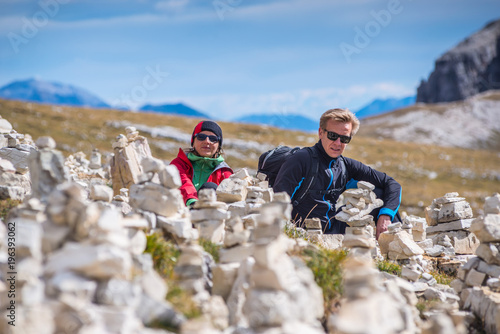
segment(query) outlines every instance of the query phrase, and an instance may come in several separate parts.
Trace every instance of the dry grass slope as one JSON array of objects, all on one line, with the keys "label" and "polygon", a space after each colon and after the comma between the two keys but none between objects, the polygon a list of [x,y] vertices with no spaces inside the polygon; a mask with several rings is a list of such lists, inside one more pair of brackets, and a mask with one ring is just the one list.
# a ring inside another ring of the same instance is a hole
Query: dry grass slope
[{"label": "dry grass slope", "polygon": [[[483,204],[484,197],[500,191],[500,156],[498,152],[491,151],[459,149],[375,139],[365,133],[355,137],[345,152],[346,156],[362,161],[396,178],[403,186],[402,211],[423,216],[423,209],[431,203],[432,199],[454,191],[467,198],[477,215]],[[136,113],[114,110],[81,108],[45,105],[14,101],[0,100],[0,115],[9,121],[19,133],[29,134],[35,139],[41,136],[51,135],[56,141],[59,148],[66,155],[81,151],[89,156],[93,148],[97,148],[103,153],[112,153],[111,144],[116,136],[126,131],[106,125],[108,121],[123,121],[150,126],[171,126],[189,134],[199,119],[148,113]],[[219,122],[224,131],[224,138],[247,140],[274,145],[282,143],[291,146],[311,146],[317,139],[317,135],[295,131],[289,131],[276,128],[226,122]],[[176,155],[178,147],[184,147],[190,144],[155,138],[143,133],[148,138],[154,156],[169,161]],[[245,152],[243,157],[227,157],[228,163],[236,169],[244,167],[256,169],[258,155],[263,152]],[[177,149],[161,149],[158,142],[167,142]]]}]

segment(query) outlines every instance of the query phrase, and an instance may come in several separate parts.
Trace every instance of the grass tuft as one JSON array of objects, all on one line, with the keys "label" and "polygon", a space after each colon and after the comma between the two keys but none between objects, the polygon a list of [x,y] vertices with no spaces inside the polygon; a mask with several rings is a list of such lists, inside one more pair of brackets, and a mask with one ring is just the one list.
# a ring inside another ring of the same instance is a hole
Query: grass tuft
[{"label": "grass tuft", "polygon": [[219,252],[221,248],[221,245],[216,244],[208,240],[201,238],[199,238],[198,242],[199,244],[205,251],[206,252],[210,254],[216,263],[220,262],[219,261]]},{"label": "grass tuft", "polygon": [[[158,233],[155,233],[147,236],[147,244],[145,253],[150,253],[153,260],[154,268],[166,282],[168,286],[168,291],[166,299],[168,301],[173,305],[174,309],[181,313],[189,319],[198,317],[201,315],[201,311],[194,301],[192,299],[190,294],[181,288],[179,286],[176,281],[174,270],[176,264],[181,253],[176,245],[164,239],[162,235]],[[149,325],[152,327],[173,330],[168,324],[158,323]]]},{"label": "grass tuft", "polygon": [[401,274],[402,270],[401,266],[396,263],[387,260],[377,261],[377,266],[379,270],[396,276],[401,277]]},{"label": "grass tuft", "polygon": [[6,199],[4,200],[0,200],[0,219],[4,221],[6,220],[11,209],[17,206],[22,203],[22,202],[18,200]]},{"label": "grass tuft", "polygon": [[347,256],[347,252],[344,250],[329,250],[319,247],[314,249],[310,248],[305,248],[299,256],[305,261],[306,265],[310,268],[314,275],[316,282],[323,292],[325,310],[327,311],[331,310],[342,295],[343,287],[342,263]]}]

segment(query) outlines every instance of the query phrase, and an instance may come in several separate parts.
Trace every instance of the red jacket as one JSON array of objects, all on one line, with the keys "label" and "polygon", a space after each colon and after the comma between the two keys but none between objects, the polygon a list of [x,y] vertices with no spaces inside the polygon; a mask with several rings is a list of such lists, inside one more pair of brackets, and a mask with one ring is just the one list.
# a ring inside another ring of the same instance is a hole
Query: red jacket
[{"label": "red jacket", "polygon": [[[179,149],[178,155],[175,159],[171,161],[170,165],[175,165],[179,171],[182,184],[179,189],[183,197],[185,204],[190,198],[198,199],[197,195],[197,191],[195,187],[192,182],[193,176],[193,169],[192,164],[183,150]],[[227,178],[233,174],[232,170],[226,162],[222,162],[217,166],[209,177],[207,182],[213,182],[219,185],[221,181]]]}]

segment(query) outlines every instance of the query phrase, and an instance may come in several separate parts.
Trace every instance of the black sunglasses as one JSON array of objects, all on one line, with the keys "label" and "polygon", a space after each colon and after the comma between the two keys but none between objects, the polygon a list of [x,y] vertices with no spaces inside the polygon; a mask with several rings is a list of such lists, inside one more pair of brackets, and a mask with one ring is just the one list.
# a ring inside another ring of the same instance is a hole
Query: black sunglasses
[{"label": "black sunglasses", "polygon": [[220,140],[219,139],[216,135],[210,135],[199,133],[194,136],[199,140],[204,142],[207,137],[211,143],[216,143]]},{"label": "black sunglasses", "polygon": [[330,140],[335,141],[339,138],[340,138],[340,142],[344,144],[348,144],[351,141],[352,137],[343,135],[340,135],[336,133],[331,131],[326,131],[328,130],[324,129],[325,132],[327,132],[327,138]]}]

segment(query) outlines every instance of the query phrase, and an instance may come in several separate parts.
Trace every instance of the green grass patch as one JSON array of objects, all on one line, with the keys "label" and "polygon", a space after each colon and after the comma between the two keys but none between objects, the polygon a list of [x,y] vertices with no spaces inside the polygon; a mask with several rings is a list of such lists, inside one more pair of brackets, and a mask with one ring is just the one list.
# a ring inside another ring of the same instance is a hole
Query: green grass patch
[{"label": "green grass patch", "polygon": [[386,272],[399,277],[401,276],[401,272],[402,270],[401,266],[393,262],[386,260],[382,260],[384,261],[378,261],[377,264],[377,268],[381,271]]},{"label": "green grass patch", "polygon": [[212,256],[215,262],[218,263],[219,261],[219,252],[221,248],[221,245],[218,245],[208,240],[201,238],[199,238],[198,242],[201,247],[208,253]]},{"label": "green grass patch", "polygon": [[343,287],[342,263],[347,256],[347,252],[344,250],[329,250],[319,247],[314,249],[310,248],[305,248],[299,256],[305,261],[306,265],[310,268],[314,275],[316,282],[323,292],[325,311],[330,311],[342,295]]},{"label": "green grass patch", "polygon": [[9,199],[4,199],[6,200],[0,200],[0,220],[1,218],[4,222],[6,220],[11,209],[21,204],[21,201]]},{"label": "green grass patch", "polygon": [[[155,233],[147,236],[147,244],[145,253],[150,253],[153,260],[154,268],[166,282],[169,290],[165,299],[173,305],[174,309],[181,313],[189,319],[197,317],[201,315],[201,311],[192,299],[190,294],[177,285],[174,270],[176,264],[181,253],[177,246],[175,244],[164,239],[162,235],[158,233]],[[154,324],[150,324],[151,327],[166,329],[172,331],[176,328],[171,328],[168,324],[156,323]]]},{"label": "green grass patch", "polygon": [[158,233],[155,233],[147,236],[147,244],[146,248],[145,253],[150,253],[152,257],[154,265],[154,269],[166,280],[172,280],[173,278],[175,264],[176,264],[181,252],[176,245],[172,243],[165,240],[162,235]]},{"label": "green grass patch", "polygon": [[435,271],[431,271],[430,273],[436,280],[438,284],[449,285],[453,280],[457,278],[456,275],[451,275],[446,273],[441,270],[437,270]]}]

